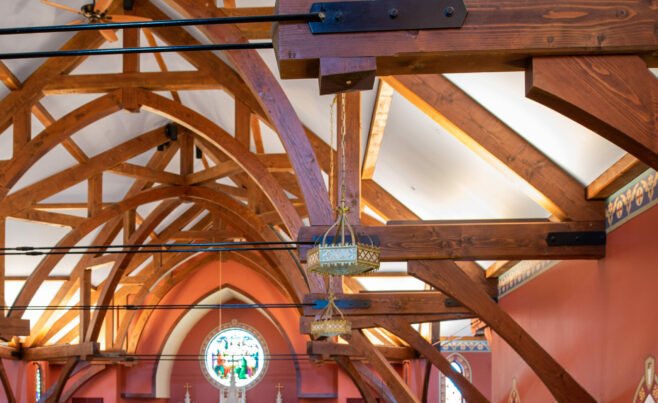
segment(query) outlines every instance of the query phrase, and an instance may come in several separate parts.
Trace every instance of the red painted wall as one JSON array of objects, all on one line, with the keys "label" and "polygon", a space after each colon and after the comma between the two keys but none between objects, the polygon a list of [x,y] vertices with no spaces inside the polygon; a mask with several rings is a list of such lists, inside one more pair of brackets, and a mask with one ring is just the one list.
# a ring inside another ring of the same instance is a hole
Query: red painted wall
[{"label": "red painted wall", "polygon": [[[269,360],[267,372],[260,382],[253,388],[247,391],[247,401],[268,403],[276,400],[276,383],[282,383],[282,395],[285,401],[293,402],[297,395],[297,384],[296,373],[293,360]],[[202,373],[201,366],[197,360],[193,362],[175,362],[171,379],[171,402],[183,402],[185,394],[184,384],[188,383],[193,387],[190,391],[192,400],[199,403],[218,399],[218,389],[212,386]],[[222,323],[229,323],[234,319],[250,326],[257,330],[265,340],[271,355],[292,353],[285,340],[273,324],[263,315],[255,310],[230,310],[222,312]],[[219,323],[219,315],[215,310],[205,315],[188,334],[180,348],[178,354],[190,355],[201,354],[200,350],[207,335],[215,331]],[[240,303],[240,301],[234,300],[227,303]]]},{"label": "red painted wall", "polygon": [[[523,326],[598,402],[630,402],[643,374],[645,358],[649,355],[658,356],[658,267],[656,256],[658,249],[658,237],[655,230],[658,225],[658,208],[654,207],[608,234],[605,258],[599,261],[564,261],[501,299],[499,305]],[[506,402],[512,386],[512,379],[516,378],[521,400],[525,402],[554,402],[553,398],[543,384],[508,345],[498,337],[494,335],[493,348],[493,402]]]}]

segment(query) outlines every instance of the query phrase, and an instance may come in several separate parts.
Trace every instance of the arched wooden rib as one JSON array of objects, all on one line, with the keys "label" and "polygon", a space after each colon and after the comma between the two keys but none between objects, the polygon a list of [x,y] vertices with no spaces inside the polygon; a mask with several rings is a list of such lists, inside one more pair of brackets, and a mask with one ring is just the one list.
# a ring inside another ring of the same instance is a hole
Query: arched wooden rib
[{"label": "arched wooden rib", "polygon": [[[75,229],[68,233],[56,246],[69,246],[77,244],[86,235],[97,227],[114,218],[121,215],[126,211],[133,209],[141,205],[160,200],[176,197],[185,192],[178,187],[164,186],[153,188],[139,193],[134,196],[124,200],[104,209],[97,215],[87,219]],[[63,257],[63,255],[49,255],[44,258],[42,262],[30,275],[24,284],[15,301],[14,306],[24,307],[28,305],[41,284],[45,280],[56,265]],[[25,311],[25,308],[12,308],[7,315],[10,317],[22,317]]]},{"label": "arched wooden rib", "polygon": [[[176,208],[180,205],[181,200],[165,200],[157,206],[153,212],[148,217],[129,239],[128,243],[132,245],[141,244],[157,226],[160,222],[164,219]],[[108,277],[105,281],[98,300],[98,305],[109,305],[118,283],[131,259],[135,255],[132,253],[120,253],[117,258]],[[103,310],[95,310],[84,341],[96,341],[104,318],[107,311]],[[135,251],[139,249],[138,247],[129,247],[126,251]]]},{"label": "arched wooden rib", "polygon": [[[86,268],[93,258],[93,255],[84,255],[72,272],[70,280],[64,283],[51,302],[52,305],[59,305],[70,300],[77,289],[78,283],[77,279],[81,272]],[[108,221],[106,225],[102,228],[92,243],[94,245],[107,245],[113,240],[121,229],[122,222],[121,217],[114,217]],[[39,319],[32,328],[31,336],[26,339],[26,346],[31,346],[39,344],[41,338],[48,330],[48,321],[56,311],[48,310],[43,312]],[[155,153],[146,165],[146,167],[156,169],[163,169],[179,149],[176,142],[162,152]],[[127,199],[144,190],[152,187],[152,183],[142,180],[136,180],[123,198]],[[53,265],[49,270],[48,265],[48,261],[43,260],[37,267],[35,271],[43,272],[52,270]]]},{"label": "arched wooden rib", "polygon": [[52,392],[46,401],[49,403],[56,403],[60,402],[60,397],[62,393],[64,387],[74,369],[79,362],[78,356],[73,358],[69,358],[61,370],[60,375],[56,382],[53,386]]},{"label": "arched wooden rib", "polygon": [[184,106],[166,98],[148,91],[137,90],[137,99],[143,108],[166,117],[184,126],[215,144],[230,157],[251,176],[275,207],[283,219],[284,223],[292,233],[296,234],[301,226],[302,222],[292,204],[272,175],[267,170],[257,157],[230,135],[204,116]]},{"label": "arched wooden rib", "polygon": [[[210,204],[210,208],[219,208],[236,220],[241,221],[247,224],[260,222],[257,216],[244,205],[229,197],[206,188],[194,186],[194,187],[180,186],[175,188],[180,195],[201,199]],[[108,305],[112,295],[126,267],[130,260],[131,254],[122,254],[115,264],[103,287],[98,304],[103,305]],[[290,264],[282,264],[295,292],[300,301],[303,295],[308,292],[308,287],[300,271],[296,271]],[[87,337],[87,341],[97,340],[105,311],[96,311],[92,320]],[[278,256],[282,263],[293,258],[290,254],[275,251],[273,255]],[[274,241],[271,236],[254,233],[248,235],[255,239],[261,238],[266,241]],[[248,233],[248,228],[244,229]]]},{"label": "arched wooden rib", "polygon": [[472,383],[461,374],[454,370],[448,360],[433,346],[426,340],[404,319],[389,316],[376,319],[378,324],[401,338],[413,348],[418,351],[457,386],[466,401],[473,403],[480,402],[490,402]]},{"label": "arched wooden rib", "polygon": [[0,172],[0,185],[7,192],[34,163],[49,151],[64,140],[81,129],[94,122],[119,110],[117,93],[111,93],[94,100],[69,113],[45,129],[20,150],[14,157],[9,164],[4,165]]},{"label": "arched wooden rib", "polygon": [[[149,300],[149,304],[158,304],[166,295],[170,290],[192,273],[209,262],[217,260],[217,253],[208,252],[197,262],[186,262],[182,265],[176,268],[171,281],[157,286],[149,294],[153,296]],[[133,354],[136,350],[143,331],[148,321],[154,310],[140,311],[137,321],[134,321],[130,327],[130,334],[128,340],[128,346],[126,351]],[[228,260],[233,260],[245,265],[246,261],[240,258],[242,254],[235,252],[225,252],[224,258]],[[267,276],[267,271],[262,269],[260,265],[247,265],[252,269],[262,274]],[[128,337],[127,328],[131,324],[131,320],[126,320],[126,327],[122,333],[117,333],[122,337]],[[278,286],[282,293],[286,294],[288,292],[282,286]],[[135,300],[140,300],[140,293],[137,293]],[[149,292],[145,283],[144,288]],[[121,346],[117,341],[117,347]]]},{"label": "arched wooden rib", "polygon": [[557,400],[561,402],[595,402],[594,398],[566,372],[558,362],[552,357],[515,321],[504,311],[452,261],[444,260],[438,260],[426,261],[417,260],[408,262],[408,273],[427,283],[450,296],[477,315],[504,339],[535,372]]},{"label": "arched wooden rib", "polygon": [[164,126],[135,137],[82,163],[61,171],[19,190],[5,197],[0,203],[0,215],[9,216],[28,207],[33,204],[55,194],[76,184],[100,174],[107,169],[149,150],[166,141]]},{"label": "arched wooden rib", "polygon": [[68,388],[62,396],[61,401],[64,402],[68,402],[73,396],[76,392],[95,377],[100,374],[108,368],[106,365],[90,365],[85,373],[72,385]]},{"label": "arched wooden rib", "polygon": [[377,400],[373,394],[371,390],[363,379],[361,374],[355,367],[352,361],[349,357],[345,356],[337,356],[333,357],[336,362],[350,378],[353,382],[359,391],[365,403],[377,403]]},{"label": "arched wooden rib", "polygon": [[[289,155],[307,204],[311,224],[330,224],[333,220],[333,213],[328,198],[328,193],[319,169],[315,155],[307,139],[302,125],[293,108],[278,82],[257,52],[250,50],[230,51],[225,53],[254,94],[258,95],[260,102],[276,128],[280,138]],[[165,0],[166,3],[188,18],[205,18],[214,13],[217,18],[225,16],[217,9],[203,6],[194,0]],[[238,28],[233,25],[215,25],[201,28],[213,43],[227,43],[246,42]]]}]

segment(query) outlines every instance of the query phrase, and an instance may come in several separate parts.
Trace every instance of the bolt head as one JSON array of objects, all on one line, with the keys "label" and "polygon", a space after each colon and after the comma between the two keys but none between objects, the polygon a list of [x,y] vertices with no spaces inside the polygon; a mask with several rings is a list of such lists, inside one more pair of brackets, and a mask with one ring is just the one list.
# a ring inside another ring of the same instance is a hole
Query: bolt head
[{"label": "bolt head", "polygon": [[389,10],[389,17],[393,19],[398,17],[399,13],[397,9],[393,8]]},{"label": "bolt head", "polygon": [[446,17],[450,17],[454,15],[455,11],[455,8],[451,6],[450,6],[446,8],[445,7],[444,14]]}]

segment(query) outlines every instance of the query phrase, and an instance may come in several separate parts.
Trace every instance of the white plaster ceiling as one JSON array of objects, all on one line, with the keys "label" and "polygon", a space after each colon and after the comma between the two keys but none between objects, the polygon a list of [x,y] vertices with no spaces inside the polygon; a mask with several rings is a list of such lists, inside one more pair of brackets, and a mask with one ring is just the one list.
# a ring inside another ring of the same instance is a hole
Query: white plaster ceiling
[{"label": "white plaster ceiling", "polygon": [[[531,200],[495,169],[488,165],[400,95],[395,93],[374,177],[377,182],[424,219],[521,218],[543,218],[550,214]],[[587,129],[524,97],[523,72],[503,73],[452,74],[447,77],[584,184],[587,185],[621,156],[623,151]],[[72,137],[91,157],[127,139],[167,123],[162,117],[143,111],[137,114],[118,112],[82,130]],[[302,122],[330,144],[330,107],[333,96],[319,96],[317,80],[287,80],[280,82]],[[76,15],[41,4],[38,0],[11,0],[6,2],[0,21],[1,27],[64,24],[76,19]],[[179,94],[184,104],[200,112],[232,134],[234,122],[232,98],[223,91],[184,91]],[[26,244],[55,245],[67,231],[58,228],[9,220],[7,246]],[[4,37],[0,44],[0,52],[55,50],[73,35],[71,33]],[[62,147],[58,146],[36,163],[17,184],[12,192],[77,163]],[[56,119],[99,95],[63,95],[45,97],[41,101]],[[121,71],[120,56],[89,57],[72,74],[83,74]],[[361,280],[366,289],[410,290],[423,288],[423,284],[413,279],[373,279]],[[105,201],[118,201],[130,186],[131,180],[113,175],[105,175]],[[22,82],[42,63],[43,59],[5,61]],[[7,259],[7,274],[29,275],[39,258]],[[52,197],[48,201],[85,201],[86,182]],[[375,90],[363,92],[363,120],[364,147],[375,97]],[[284,152],[281,142],[271,129],[261,124],[266,153]],[[165,54],[168,70],[192,70],[191,66],[178,55]],[[0,136],[0,157],[6,159],[11,155],[11,128]],[[58,282],[45,283],[33,303],[46,304]],[[273,51],[262,49],[259,53],[277,78],[278,74]],[[273,6],[273,0],[237,0],[238,6]],[[157,71],[152,55],[142,55],[143,71]],[[87,0],[59,0],[63,4],[78,9]],[[135,158],[132,162],[143,165],[153,152]],[[8,288],[8,303],[17,292],[13,281]],[[145,205],[137,210],[144,217],[155,206]],[[209,43],[196,29],[189,29],[200,41]],[[39,123],[34,122],[34,136],[43,128]],[[0,84],[0,98],[10,92]],[[163,7],[170,16],[179,17],[171,9]],[[58,273],[67,273],[67,268],[58,266]],[[403,271],[404,267],[399,265],[390,270]],[[104,47],[119,46],[105,43]]]}]

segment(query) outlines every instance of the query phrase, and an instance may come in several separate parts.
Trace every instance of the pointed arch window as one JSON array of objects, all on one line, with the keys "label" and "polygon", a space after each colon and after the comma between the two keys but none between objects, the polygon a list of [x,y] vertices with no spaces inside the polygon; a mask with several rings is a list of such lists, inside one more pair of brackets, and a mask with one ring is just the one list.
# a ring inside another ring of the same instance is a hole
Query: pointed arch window
[{"label": "pointed arch window", "polygon": [[35,368],[34,369],[34,373],[35,395],[35,401],[38,401],[37,402],[41,399],[42,395],[43,381],[43,374],[41,366],[39,363],[34,363]]},{"label": "pointed arch window", "polygon": [[[464,403],[465,401],[460,391],[450,379],[441,374],[440,375],[440,380],[439,384],[440,388],[439,394],[441,403]],[[461,355],[457,353],[454,353],[447,357],[453,369],[464,376],[467,380],[471,381],[471,367],[467,360]]]}]

